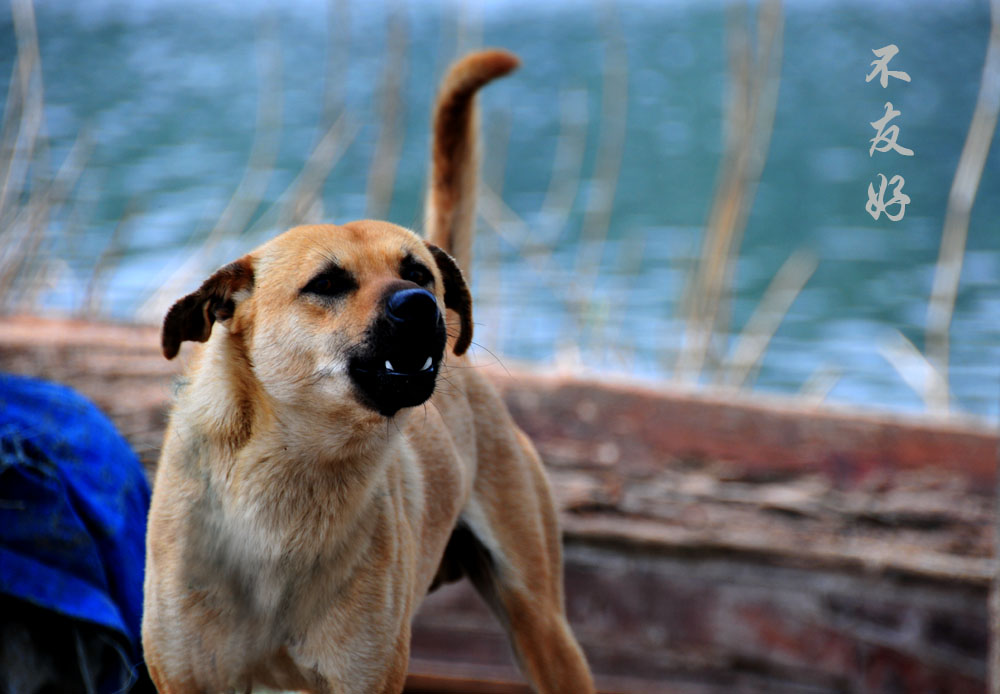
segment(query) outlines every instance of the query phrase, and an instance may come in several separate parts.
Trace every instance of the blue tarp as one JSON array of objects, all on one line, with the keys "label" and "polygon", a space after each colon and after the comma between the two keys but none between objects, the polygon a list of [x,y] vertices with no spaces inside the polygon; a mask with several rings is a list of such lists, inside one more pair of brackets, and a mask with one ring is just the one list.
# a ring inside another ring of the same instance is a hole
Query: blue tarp
[{"label": "blue tarp", "polygon": [[76,620],[98,624],[120,634],[135,664],[141,659],[140,632],[144,562],[145,528],[151,490],[138,459],[108,419],[95,406],[70,388],[29,378],[0,374],[0,592]]}]

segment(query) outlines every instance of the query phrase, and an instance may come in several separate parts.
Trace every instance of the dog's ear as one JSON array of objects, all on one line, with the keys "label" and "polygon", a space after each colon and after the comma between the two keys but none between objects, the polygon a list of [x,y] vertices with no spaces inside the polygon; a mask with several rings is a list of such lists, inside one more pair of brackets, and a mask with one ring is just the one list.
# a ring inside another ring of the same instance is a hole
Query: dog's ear
[{"label": "dog's ear", "polygon": [[165,357],[170,360],[176,356],[183,341],[208,341],[214,321],[223,321],[231,318],[235,310],[235,294],[242,290],[251,288],[253,284],[253,269],[249,257],[245,257],[221,268],[204,282],[199,289],[176,302],[169,310],[164,320],[161,338],[162,350]]},{"label": "dog's ear", "polygon": [[472,313],[472,298],[462,272],[454,258],[434,244],[426,243],[435,260],[444,282],[444,297],[446,307],[456,311],[460,318],[460,331],[452,349],[455,355],[462,355],[468,348],[471,342],[473,332]]}]

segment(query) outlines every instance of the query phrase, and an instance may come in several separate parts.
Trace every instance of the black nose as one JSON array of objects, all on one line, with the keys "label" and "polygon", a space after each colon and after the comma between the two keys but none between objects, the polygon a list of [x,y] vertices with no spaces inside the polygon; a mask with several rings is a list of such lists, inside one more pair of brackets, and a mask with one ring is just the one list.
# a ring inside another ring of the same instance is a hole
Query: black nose
[{"label": "black nose", "polygon": [[392,293],[387,302],[387,315],[395,324],[428,322],[432,325],[436,324],[439,313],[437,303],[433,295],[426,290],[419,288],[408,288]]}]

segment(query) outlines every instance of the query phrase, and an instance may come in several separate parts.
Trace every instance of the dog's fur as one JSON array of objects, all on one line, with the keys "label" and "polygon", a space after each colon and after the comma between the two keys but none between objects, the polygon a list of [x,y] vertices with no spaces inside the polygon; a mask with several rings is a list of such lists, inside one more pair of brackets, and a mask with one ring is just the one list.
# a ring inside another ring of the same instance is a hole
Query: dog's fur
[{"label": "dog's fur", "polygon": [[[173,408],[158,469],[149,520],[143,634],[146,662],[159,691],[170,694],[248,691],[255,687],[328,693],[398,693],[407,673],[411,620],[423,596],[440,583],[468,576],[506,628],[523,671],[539,693],[592,693],[589,671],[564,615],[560,538],[550,490],[537,454],[488,382],[461,356],[472,338],[471,301],[459,264],[467,265],[473,225],[476,163],[475,93],[483,84],[516,68],[516,58],[499,50],[470,55],[450,69],[437,100],[426,241],[390,223],[370,221],[293,228],[220,270],[168,312],[163,329],[163,354],[172,359],[183,341],[204,341]],[[400,309],[391,297],[417,293],[420,285],[434,295]],[[417,316],[393,333],[404,310]]]}]

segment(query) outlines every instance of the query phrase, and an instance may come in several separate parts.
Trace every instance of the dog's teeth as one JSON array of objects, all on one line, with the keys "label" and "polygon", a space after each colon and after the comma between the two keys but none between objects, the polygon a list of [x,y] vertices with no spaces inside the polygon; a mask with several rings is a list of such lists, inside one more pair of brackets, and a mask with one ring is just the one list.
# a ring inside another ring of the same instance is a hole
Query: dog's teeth
[{"label": "dog's teeth", "polygon": [[389,360],[385,360],[385,367],[387,371],[395,371],[394,367],[393,366]]},{"label": "dog's teeth", "polygon": [[432,362],[432,358],[429,356],[425,362],[421,369],[421,371],[425,371],[431,368]]}]

